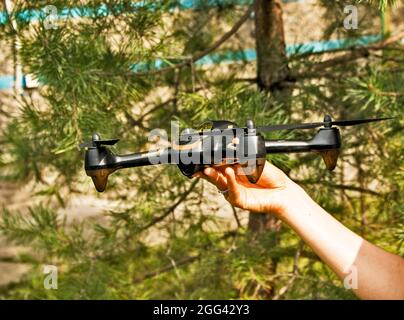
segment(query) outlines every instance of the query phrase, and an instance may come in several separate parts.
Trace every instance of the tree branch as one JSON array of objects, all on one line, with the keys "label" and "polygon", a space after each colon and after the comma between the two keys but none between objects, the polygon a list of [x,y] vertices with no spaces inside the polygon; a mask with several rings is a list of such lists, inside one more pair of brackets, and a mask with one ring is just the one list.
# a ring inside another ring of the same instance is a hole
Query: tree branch
[{"label": "tree branch", "polygon": [[232,204],[231,206],[233,214],[234,217],[237,224],[238,229],[239,228],[242,228],[242,225],[238,216],[236,209]]},{"label": "tree branch", "polygon": [[[133,280],[133,283],[136,284],[140,283],[147,279],[152,278],[161,274],[164,273],[168,272],[178,267],[186,265],[193,262],[197,260],[201,257],[201,254],[197,254],[199,255],[185,257],[168,265],[153,271],[147,273]],[[237,231],[229,231],[224,234],[220,239],[220,240],[224,240],[230,237],[233,237],[237,236]],[[210,243],[204,246],[203,245],[203,249],[207,249],[213,245],[214,244]]]},{"label": "tree branch", "polygon": [[18,264],[23,263],[25,262],[20,261],[18,258],[14,257],[7,256],[5,257],[0,257],[0,263],[13,263]]},{"label": "tree branch", "polygon": [[313,77],[317,72],[339,65],[362,58],[368,57],[371,53],[371,51],[380,50],[384,49],[388,46],[396,42],[404,37],[404,31],[403,31],[381,42],[371,46],[365,47],[352,47],[343,50],[346,51],[350,50],[351,52],[343,55],[326,60],[310,66],[302,71],[295,73],[295,72],[291,74],[291,78],[295,80],[300,79]]},{"label": "tree branch", "polygon": [[186,257],[175,262],[175,264],[170,264],[168,265],[153,271],[147,273],[138,278],[133,279],[133,284],[137,284],[143,282],[143,281],[148,279],[170,271],[177,267],[183,266],[193,262],[200,258],[200,254],[196,256],[192,256]]},{"label": "tree branch", "polygon": [[181,195],[179,199],[162,214],[141,228],[140,231],[143,231],[153,226],[164,219],[166,217],[176,209],[188,196],[193,190],[199,181],[200,180],[196,179],[192,183],[189,189]]},{"label": "tree branch", "polygon": [[250,16],[253,10],[253,6],[250,6],[241,18],[237,21],[233,27],[214,43],[209,47],[204,50],[199,52],[195,54],[191,57],[183,61],[172,66],[167,67],[150,71],[142,72],[129,73],[128,75],[133,76],[144,76],[160,74],[190,65],[194,64],[197,61],[215,50],[219,47],[238,31],[240,28],[247,20]]},{"label": "tree branch", "polygon": [[356,191],[362,193],[366,193],[374,196],[383,197],[385,196],[385,194],[377,192],[373,190],[349,185],[335,184],[329,182],[323,181],[302,180],[294,180],[296,183],[301,184],[311,185],[312,184],[323,184],[336,189],[345,190]]},{"label": "tree branch", "polygon": [[286,294],[286,293],[293,285],[299,274],[299,269],[298,262],[299,264],[299,259],[303,250],[304,244],[305,243],[301,240],[300,239],[299,244],[294,257],[293,268],[291,277],[285,286],[281,288],[278,292],[273,298],[273,300],[278,300]]},{"label": "tree branch", "polygon": [[[360,50],[360,49],[377,50],[383,49],[386,47],[398,41],[402,38],[404,37],[404,31],[400,30],[397,34],[390,37],[389,38],[382,41],[369,46],[352,46],[343,48],[339,48],[334,50],[326,51],[312,52],[308,52],[304,53],[291,57],[291,60],[301,59],[310,56],[335,53],[347,51]],[[402,50],[401,48],[397,48],[397,50]]]}]

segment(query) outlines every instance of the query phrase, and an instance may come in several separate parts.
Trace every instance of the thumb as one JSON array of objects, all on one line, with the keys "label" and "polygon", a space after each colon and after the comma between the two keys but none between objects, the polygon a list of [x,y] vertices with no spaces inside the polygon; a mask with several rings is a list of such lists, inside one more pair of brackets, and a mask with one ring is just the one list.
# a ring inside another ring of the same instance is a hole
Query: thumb
[{"label": "thumb", "polygon": [[275,188],[283,186],[289,178],[287,176],[284,172],[267,161],[266,162],[264,168],[264,169],[260,178],[258,181],[258,185],[268,188]]}]

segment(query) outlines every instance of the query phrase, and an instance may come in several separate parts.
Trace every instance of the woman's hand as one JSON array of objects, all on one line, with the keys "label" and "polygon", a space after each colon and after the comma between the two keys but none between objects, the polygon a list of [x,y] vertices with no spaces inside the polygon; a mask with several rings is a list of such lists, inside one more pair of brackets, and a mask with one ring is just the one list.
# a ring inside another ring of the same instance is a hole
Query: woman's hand
[{"label": "woman's hand", "polygon": [[279,169],[266,161],[263,172],[258,182],[255,185],[249,182],[241,167],[238,165],[223,167],[209,167],[204,169],[204,171],[196,174],[193,176],[203,178],[215,185],[219,190],[223,191],[228,190],[228,192],[224,193],[226,200],[236,207],[256,212],[271,213],[277,216],[282,217],[297,199],[301,199],[306,195],[304,191],[292,181]]},{"label": "woman's hand", "polygon": [[273,213],[289,225],[313,250],[324,262],[334,270],[339,277],[345,281],[347,276],[353,277],[354,269],[356,273],[357,285],[352,289],[360,297],[366,299],[404,299],[404,259],[387,252],[368,242],[344,226],[312,200],[304,191],[281,171],[266,161],[263,173],[257,184],[251,184],[239,166],[207,168],[202,172],[195,175],[203,178],[209,181],[222,191],[227,190],[225,197],[232,205],[255,212]]}]

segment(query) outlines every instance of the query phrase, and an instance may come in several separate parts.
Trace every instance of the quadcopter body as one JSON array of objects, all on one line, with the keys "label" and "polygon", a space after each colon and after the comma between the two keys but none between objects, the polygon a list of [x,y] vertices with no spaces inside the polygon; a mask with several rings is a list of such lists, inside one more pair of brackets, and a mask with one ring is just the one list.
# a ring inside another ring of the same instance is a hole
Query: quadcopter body
[{"label": "quadcopter body", "polygon": [[[85,168],[87,175],[91,177],[97,190],[103,193],[107,184],[108,176],[116,170],[133,167],[163,164],[176,164],[185,176],[191,177],[196,173],[201,171],[206,167],[239,164],[250,182],[255,183],[260,179],[265,163],[267,154],[280,153],[311,152],[319,153],[322,157],[328,170],[333,170],[336,166],[341,146],[341,138],[340,131],[336,126],[348,126],[389,119],[387,118],[332,121],[331,116],[326,116],[323,122],[308,123],[304,124],[279,125],[256,127],[252,120],[248,120],[245,127],[239,127],[236,123],[229,121],[208,121],[202,124],[197,130],[185,129],[177,138],[173,140],[170,147],[145,152],[120,155],[113,153],[108,146],[115,145],[119,140],[115,139],[109,140],[102,140],[98,134],[94,134],[91,141],[80,145],[87,149],[85,155]],[[282,130],[309,129],[321,127],[316,134],[309,140],[265,140],[261,133]]]}]

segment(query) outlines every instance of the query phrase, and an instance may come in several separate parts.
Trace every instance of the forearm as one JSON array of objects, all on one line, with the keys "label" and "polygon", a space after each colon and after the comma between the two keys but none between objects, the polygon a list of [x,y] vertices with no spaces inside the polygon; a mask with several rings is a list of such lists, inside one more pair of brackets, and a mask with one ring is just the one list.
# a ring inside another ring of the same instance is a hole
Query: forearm
[{"label": "forearm", "polygon": [[347,275],[357,276],[357,289],[353,288],[354,292],[361,298],[368,299],[404,299],[404,260],[371,244],[344,226],[313,201],[299,186],[295,185],[293,193],[295,198],[290,205],[279,217],[294,229],[297,233],[329,267],[343,280]]}]

